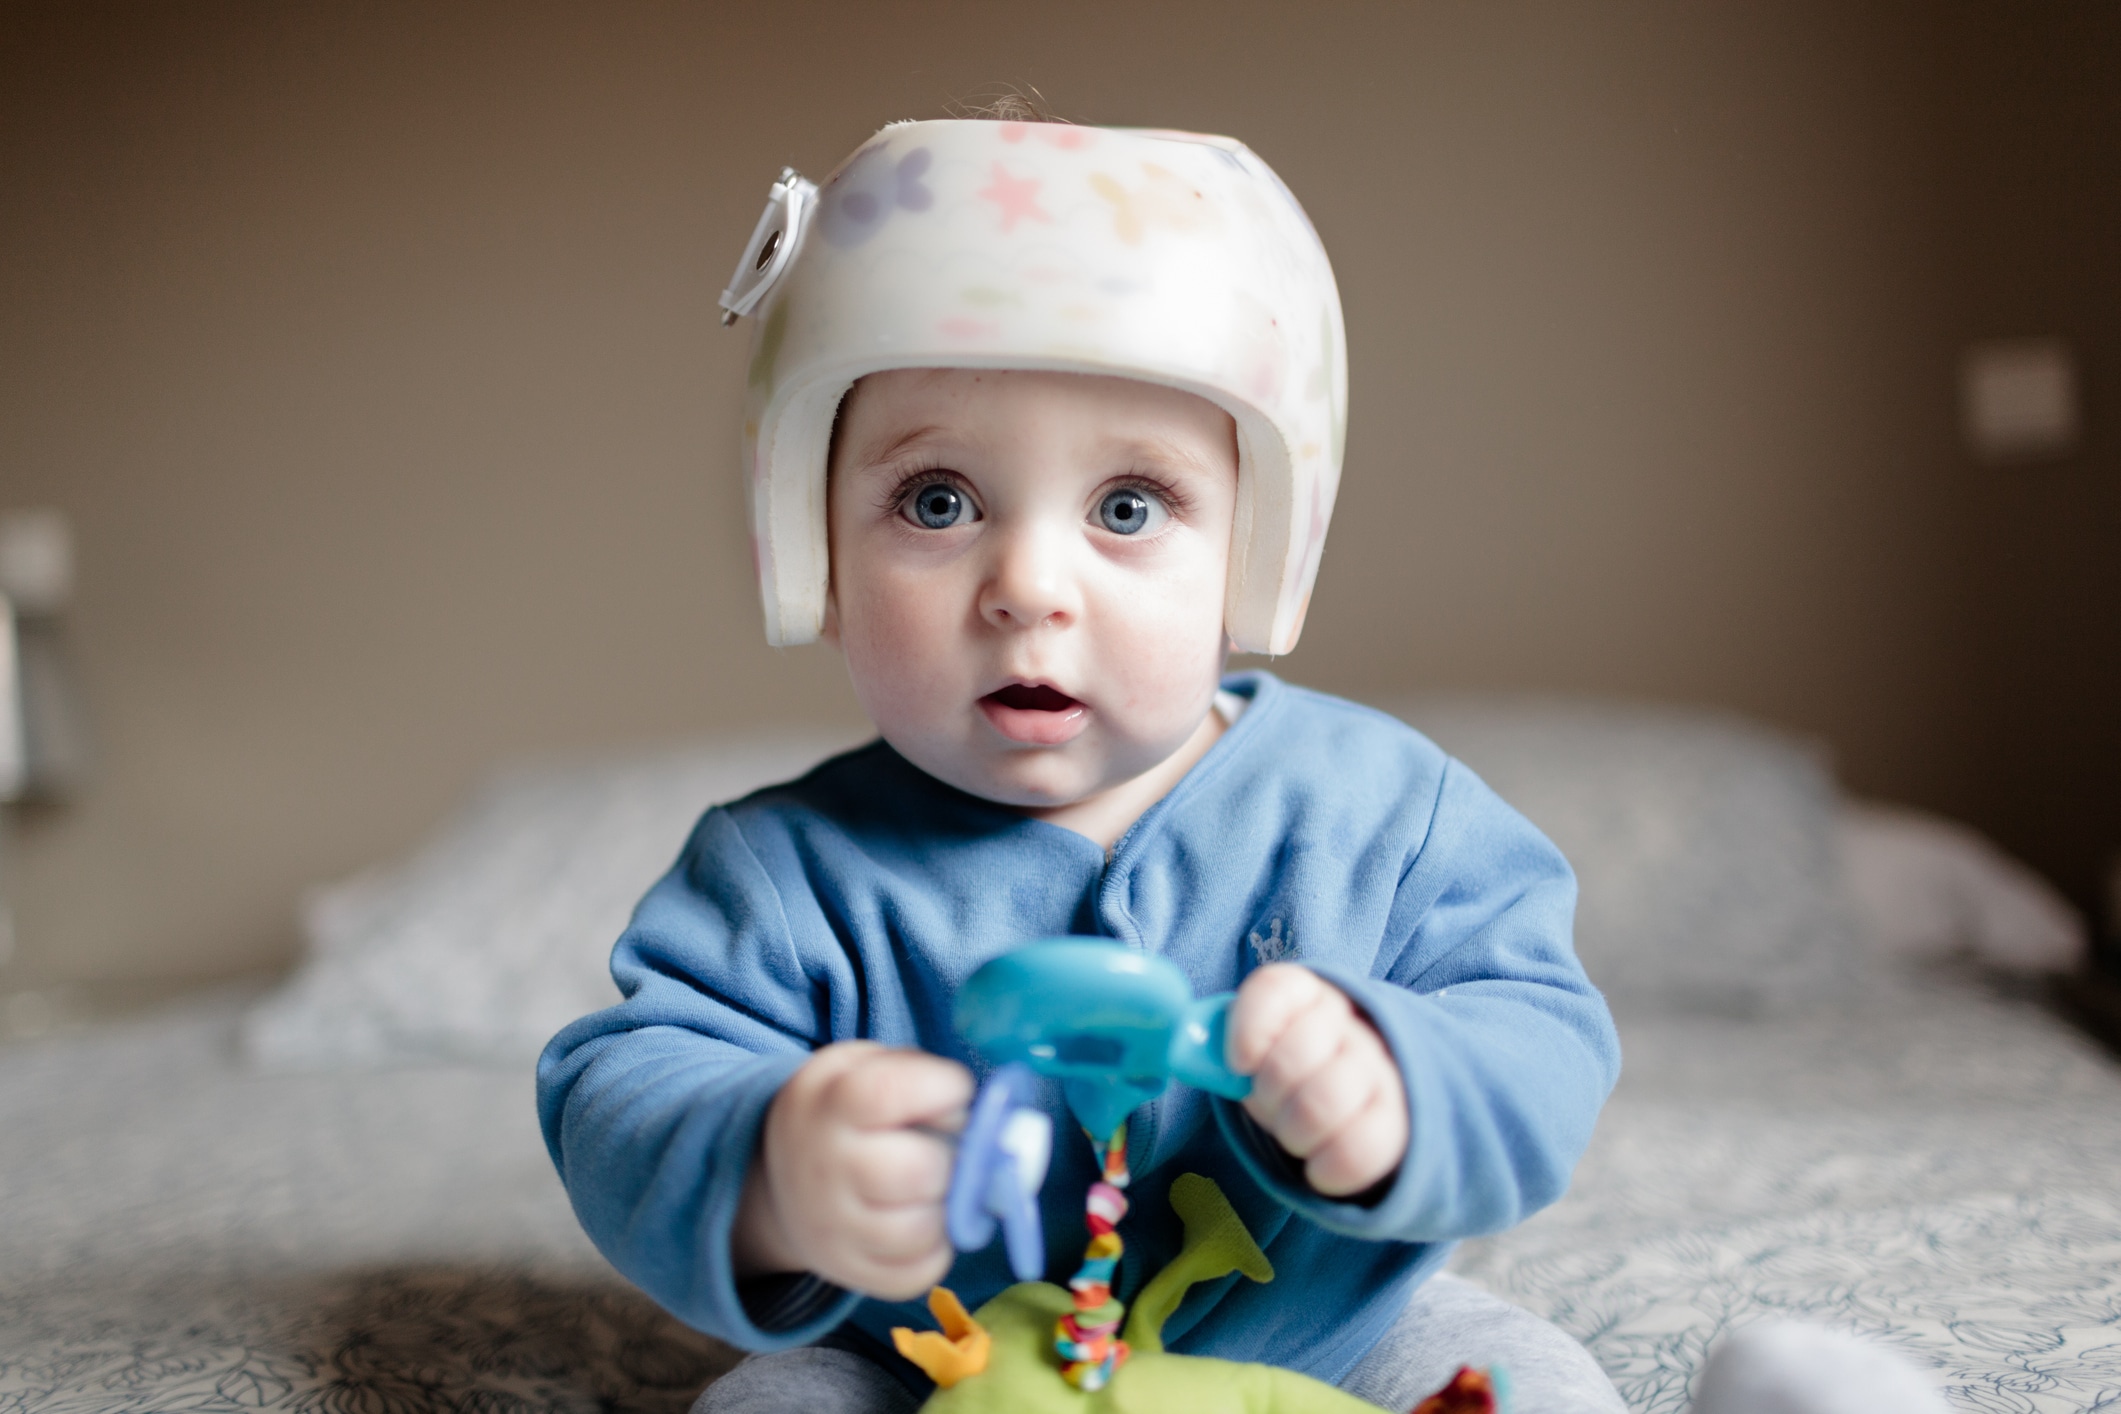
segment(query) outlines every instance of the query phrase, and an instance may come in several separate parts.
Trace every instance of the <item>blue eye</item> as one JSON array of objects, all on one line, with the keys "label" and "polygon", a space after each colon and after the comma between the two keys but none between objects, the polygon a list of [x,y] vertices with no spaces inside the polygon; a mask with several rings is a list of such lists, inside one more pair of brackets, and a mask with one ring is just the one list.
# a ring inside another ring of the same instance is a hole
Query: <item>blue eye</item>
[{"label": "blue eye", "polygon": [[1132,536],[1162,524],[1168,519],[1169,511],[1154,494],[1133,488],[1120,488],[1107,493],[1098,506],[1098,521],[1106,529],[1118,535]]},{"label": "blue eye", "polygon": [[954,486],[946,482],[931,482],[918,487],[906,503],[907,518],[926,528],[938,530],[977,519],[977,514],[968,499]]}]

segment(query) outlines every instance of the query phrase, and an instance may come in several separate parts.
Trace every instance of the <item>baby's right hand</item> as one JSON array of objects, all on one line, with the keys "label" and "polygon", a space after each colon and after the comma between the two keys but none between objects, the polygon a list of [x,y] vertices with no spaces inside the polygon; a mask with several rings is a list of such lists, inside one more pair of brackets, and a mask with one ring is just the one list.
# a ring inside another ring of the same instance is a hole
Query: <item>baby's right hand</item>
[{"label": "baby's right hand", "polygon": [[961,1129],[974,1089],[970,1072],[959,1064],[917,1050],[889,1049],[872,1042],[843,1042],[821,1048],[781,1087],[768,1112],[732,1234],[732,1252],[739,1275],[806,1270],[844,1288],[895,1301],[920,1296],[946,1273],[954,1256],[946,1236],[943,1203],[950,1182],[954,1151],[936,1132]]}]

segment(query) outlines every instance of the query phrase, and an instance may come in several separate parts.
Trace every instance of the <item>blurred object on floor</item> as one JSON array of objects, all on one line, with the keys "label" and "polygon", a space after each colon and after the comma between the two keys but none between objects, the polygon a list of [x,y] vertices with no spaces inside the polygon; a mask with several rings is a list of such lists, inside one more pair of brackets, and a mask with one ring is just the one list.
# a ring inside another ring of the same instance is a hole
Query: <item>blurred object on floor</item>
[{"label": "blurred object on floor", "polygon": [[1806,1322],[1770,1321],[1736,1332],[1711,1351],[1702,1372],[1693,1414],[1945,1414],[1946,1405],[1930,1379],[1887,1346]]}]

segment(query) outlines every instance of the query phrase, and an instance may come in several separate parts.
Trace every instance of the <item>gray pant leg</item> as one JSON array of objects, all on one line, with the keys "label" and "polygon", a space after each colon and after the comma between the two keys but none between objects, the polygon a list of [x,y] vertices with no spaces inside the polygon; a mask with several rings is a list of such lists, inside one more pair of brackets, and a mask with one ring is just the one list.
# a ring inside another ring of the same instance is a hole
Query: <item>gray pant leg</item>
[{"label": "gray pant leg", "polygon": [[917,1402],[896,1378],[869,1360],[840,1349],[804,1347],[747,1358],[701,1393],[690,1414],[913,1414]]},{"label": "gray pant leg", "polygon": [[1510,1384],[1514,1414],[1627,1414],[1616,1389],[1586,1349],[1554,1325],[1449,1273],[1438,1273],[1416,1288],[1403,1312],[1373,1350],[1340,1382],[1344,1391],[1390,1410],[1405,1411],[1446,1384],[1460,1366],[1502,1367]]}]

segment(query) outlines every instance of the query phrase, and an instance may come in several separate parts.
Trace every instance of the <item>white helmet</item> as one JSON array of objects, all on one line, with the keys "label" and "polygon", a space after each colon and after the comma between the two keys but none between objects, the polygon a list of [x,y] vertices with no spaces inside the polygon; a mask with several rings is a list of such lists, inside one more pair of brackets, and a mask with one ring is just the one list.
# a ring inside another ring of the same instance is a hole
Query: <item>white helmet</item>
[{"label": "white helmet", "polygon": [[729,319],[756,312],[745,427],[754,545],[770,643],[808,643],[821,631],[829,583],[825,484],[831,431],[842,397],[861,375],[899,367],[1011,368],[1127,376],[1180,388],[1219,404],[1236,421],[1239,483],[1224,623],[1237,649],[1284,654],[1299,637],[1338,486],[1346,420],[1345,340],[1338,293],[1323,246],[1294,197],[1259,158],[1233,139],[1184,133],[981,120],[941,120],[887,125],[818,188],[785,171],[722,303]]}]

